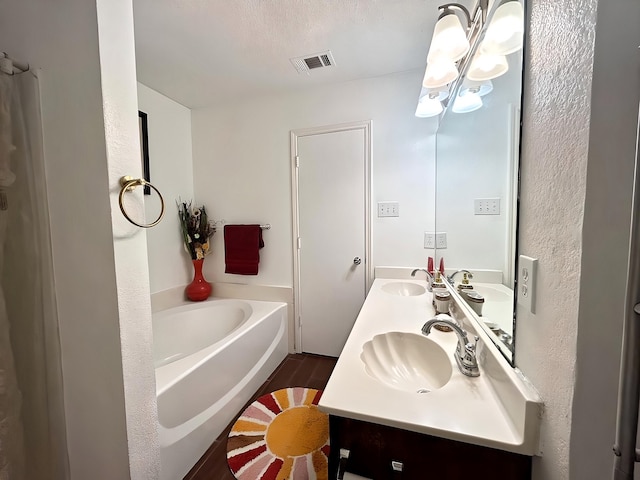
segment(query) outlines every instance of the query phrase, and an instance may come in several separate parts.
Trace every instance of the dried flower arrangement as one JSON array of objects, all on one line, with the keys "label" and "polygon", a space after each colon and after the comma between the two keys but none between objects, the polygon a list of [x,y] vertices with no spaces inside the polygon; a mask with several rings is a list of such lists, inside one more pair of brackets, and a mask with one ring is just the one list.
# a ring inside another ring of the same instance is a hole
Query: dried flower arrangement
[{"label": "dried flower arrangement", "polygon": [[209,253],[210,249],[209,239],[212,237],[216,230],[215,223],[209,220],[204,205],[197,208],[192,207],[192,203],[179,202],[178,204],[178,211],[185,248],[191,256],[192,260],[203,259]]}]

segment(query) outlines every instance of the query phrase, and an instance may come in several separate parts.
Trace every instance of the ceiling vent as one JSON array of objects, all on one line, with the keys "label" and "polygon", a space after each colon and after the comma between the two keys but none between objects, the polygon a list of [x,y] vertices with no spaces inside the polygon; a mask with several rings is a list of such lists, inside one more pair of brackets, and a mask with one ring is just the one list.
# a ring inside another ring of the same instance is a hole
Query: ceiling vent
[{"label": "ceiling vent", "polygon": [[335,65],[335,61],[330,50],[327,51],[311,55],[301,57],[291,58],[290,61],[299,73],[308,73],[312,70],[320,68],[329,67]]}]

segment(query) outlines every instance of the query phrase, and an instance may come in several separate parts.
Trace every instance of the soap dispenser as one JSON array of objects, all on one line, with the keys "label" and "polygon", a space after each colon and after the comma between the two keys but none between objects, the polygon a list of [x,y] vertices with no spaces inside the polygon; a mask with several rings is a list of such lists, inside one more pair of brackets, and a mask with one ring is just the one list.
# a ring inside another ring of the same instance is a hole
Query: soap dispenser
[{"label": "soap dispenser", "polygon": [[435,270],[433,275],[432,294],[433,298],[432,300],[432,304],[435,308],[436,304],[436,296],[438,292],[447,292],[446,286],[443,281],[441,274],[439,270]]},{"label": "soap dispenser", "polygon": [[458,284],[457,289],[460,295],[464,297],[467,292],[473,290],[473,285],[470,284],[469,280],[468,273],[464,272],[462,281]]},{"label": "soap dispenser", "polygon": [[434,273],[433,288],[446,288],[446,286],[443,281],[441,272],[437,270]]},{"label": "soap dispenser", "polygon": [[483,296],[477,292],[473,290],[466,292],[466,296],[465,300],[471,307],[478,316],[482,317],[482,311],[485,300]]},{"label": "soap dispenser", "polygon": [[450,308],[451,296],[447,289],[441,289],[439,288],[434,291],[434,297],[436,314],[448,314]]}]

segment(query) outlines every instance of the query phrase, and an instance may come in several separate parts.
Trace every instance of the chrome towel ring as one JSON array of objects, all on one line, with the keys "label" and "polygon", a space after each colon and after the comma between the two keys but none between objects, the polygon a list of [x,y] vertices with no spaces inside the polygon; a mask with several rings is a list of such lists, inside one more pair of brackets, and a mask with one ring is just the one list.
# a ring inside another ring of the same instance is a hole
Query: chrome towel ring
[{"label": "chrome towel ring", "polygon": [[[158,224],[161,220],[165,212],[165,202],[159,190],[153,185],[143,179],[138,179],[128,176],[124,176],[120,180],[121,189],[119,195],[119,206],[122,213],[127,220],[134,225],[143,228],[150,228]],[[157,193],[161,203],[161,210],[157,219],[151,223],[147,224],[140,224],[131,219],[127,213],[124,206],[123,200],[125,192],[133,191],[138,186],[148,186]]]}]

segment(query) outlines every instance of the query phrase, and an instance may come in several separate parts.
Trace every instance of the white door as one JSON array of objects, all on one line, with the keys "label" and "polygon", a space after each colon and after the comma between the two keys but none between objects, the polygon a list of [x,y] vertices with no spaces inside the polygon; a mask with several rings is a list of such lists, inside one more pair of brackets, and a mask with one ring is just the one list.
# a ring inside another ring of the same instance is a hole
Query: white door
[{"label": "white door", "polygon": [[367,130],[357,129],[310,135],[298,137],[298,234],[300,238],[298,256],[299,282],[299,312],[301,351],[333,356],[339,355],[353,326],[366,294],[366,267],[367,189],[366,183],[367,167]]}]

